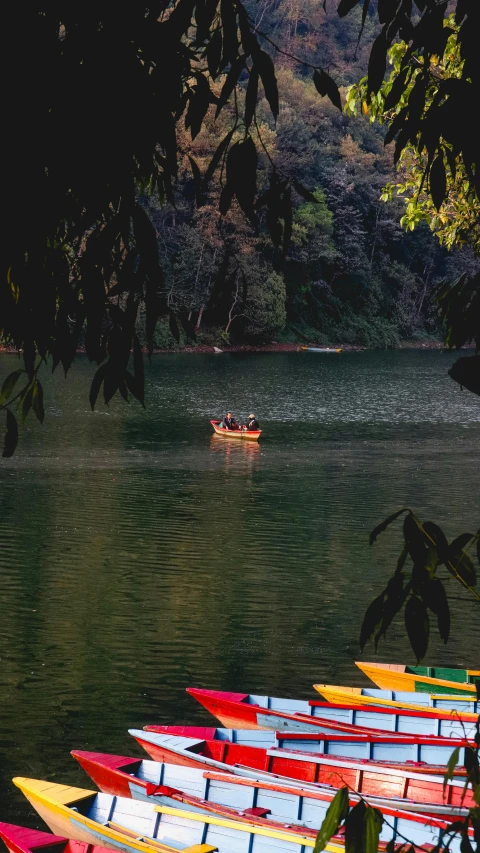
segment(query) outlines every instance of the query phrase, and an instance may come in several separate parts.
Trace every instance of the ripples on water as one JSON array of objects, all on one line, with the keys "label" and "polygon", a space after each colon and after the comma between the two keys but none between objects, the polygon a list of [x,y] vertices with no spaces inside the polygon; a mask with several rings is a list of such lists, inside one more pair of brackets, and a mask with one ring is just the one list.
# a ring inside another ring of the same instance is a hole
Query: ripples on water
[{"label": "ripples on water", "polygon": [[[329,355],[299,354],[158,356],[148,368],[148,409],[117,401],[91,414],[87,397],[92,368],[81,358],[66,382],[59,373],[46,383],[47,418],[43,427],[27,421],[16,457],[0,462],[0,696],[0,818],[40,825],[9,781],[15,773],[89,785],[67,753],[74,747],[124,753],[137,752],[125,729],[151,722],[208,722],[209,716],[184,693],[187,685],[309,696],[312,682],[363,683],[354,666],[361,614],[394,565],[400,542],[399,529],[369,549],[367,532],[388,513],[405,504],[442,524],[450,536],[479,524],[479,475],[480,403],[445,376],[454,356],[434,351]],[[445,648],[432,629],[430,663],[478,665],[478,622],[462,591],[455,592],[452,640]],[[265,431],[261,444],[235,443],[211,437],[208,419],[230,408],[242,419],[253,408]],[[411,660],[400,625],[394,626],[379,659],[393,661]],[[0,378],[17,364],[13,356],[0,358]]]}]

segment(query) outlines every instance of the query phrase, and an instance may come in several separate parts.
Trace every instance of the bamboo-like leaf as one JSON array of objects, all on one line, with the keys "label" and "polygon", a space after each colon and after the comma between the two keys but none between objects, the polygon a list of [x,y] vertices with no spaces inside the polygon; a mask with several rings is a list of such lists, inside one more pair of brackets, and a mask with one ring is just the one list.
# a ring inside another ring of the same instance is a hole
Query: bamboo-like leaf
[{"label": "bamboo-like leaf", "polygon": [[14,454],[18,441],[18,426],[17,421],[10,409],[6,409],[6,429],[4,441],[4,447],[2,455],[5,458],[9,458]]},{"label": "bamboo-like leaf", "polygon": [[89,401],[93,412],[95,405],[105,374],[106,365],[101,365],[96,372],[93,378],[90,390],[89,397]]},{"label": "bamboo-like leaf", "polygon": [[443,794],[445,797],[445,792],[448,781],[452,780],[453,778],[455,768],[459,761],[460,750],[458,746],[452,753],[447,763],[446,769],[443,780]]},{"label": "bamboo-like leaf", "polygon": [[13,392],[17,382],[21,375],[25,372],[22,368],[9,374],[4,381],[1,389],[0,396],[0,405],[10,398]]},{"label": "bamboo-like leaf", "polygon": [[330,804],[317,836],[314,849],[314,853],[321,853],[332,836],[336,834],[340,825],[347,815],[349,810],[349,802],[348,789],[344,787],[338,790]]},{"label": "bamboo-like leaf", "polygon": [[374,543],[379,535],[381,533],[397,518],[402,514],[406,512],[410,513],[411,511],[407,508],[403,508],[391,515],[381,523],[371,532],[369,540],[370,546]]},{"label": "bamboo-like leaf", "polygon": [[43,399],[44,399],[43,391],[43,387],[38,379],[36,379],[34,384],[32,406],[35,413],[40,423],[43,423],[44,417],[45,416]]},{"label": "bamboo-like leaf", "polygon": [[385,592],[384,592],[372,601],[367,609],[362,624],[360,634],[359,644],[362,651],[364,647],[381,625],[384,613]]},{"label": "bamboo-like leaf", "polygon": [[427,610],[423,601],[414,594],[408,600],[405,609],[405,623],[410,643],[418,662],[424,658],[428,647],[429,637],[429,619]]}]

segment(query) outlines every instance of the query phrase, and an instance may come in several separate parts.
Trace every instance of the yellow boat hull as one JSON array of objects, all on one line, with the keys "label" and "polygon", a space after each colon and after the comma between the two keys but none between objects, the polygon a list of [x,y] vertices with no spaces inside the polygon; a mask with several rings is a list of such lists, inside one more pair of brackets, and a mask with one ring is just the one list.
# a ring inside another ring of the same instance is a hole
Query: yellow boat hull
[{"label": "yellow boat hull", "polygon": [[[362,694],[362,688],[350,687],[339,687],[331,685],[317,684],[313,684],[314,689],[323,696],[325,700],[333,704],[347,704],[389,707],[398,710],[406,709],[434,715],[438,715],[438,708],[417,703],[412,703],[378,697],[373,697]],[[478,716],[474,713],[461,711],[463,717],[467,717],[475,722]],[[462,701],[466,702],[473,701],[471,696],[464,695],[455,697],[455,701]],[[440,699],[446,699],[445,694],[439,694],[438,696],[430,695],[431,700]]]},{"label": "yellow boat hull", "polygon": [[[465,681],[462,682],[443,678],[438,678],[416,672],[413,667],[408,667],[404,665],[386,664],[380,664],[369,662],[355,662],[360,670],[375,684],[382,689],[410,692],[424,692],[442,694],[476,696],[476,685],[466,679],[480,678],[480,670],[461,670],[465,675]],[[427,669],[420,666],[418,669]]]},{"label": "yellow boat hull", "polygon": [[[114,828],[117,824],[99,823],[74,810],[75,804],[96,796],[98,792],[51,783],[46,781],[17,777],[13,781],[54,834],[71,839],[85,842],[123,853],[131,853],[135,851],[142,853],[180,853],[213,853],[219,848],[207,843],[174,848],[149,837],[135,836],[134,832]],[[272,850],[287,844],[313,849],[315,845],[315,836],[290,833],[287,827],[268,827],[236,821],[212,814],[207,814],[161,805],[153,806],[153,810],[178,819],[199,822],[221,829],[233,829],[246,835],[254,831],[256,835],[266,837],[272,840]],[[346,853],[343,843],[329,842],[324,849],[330,853]]]}]

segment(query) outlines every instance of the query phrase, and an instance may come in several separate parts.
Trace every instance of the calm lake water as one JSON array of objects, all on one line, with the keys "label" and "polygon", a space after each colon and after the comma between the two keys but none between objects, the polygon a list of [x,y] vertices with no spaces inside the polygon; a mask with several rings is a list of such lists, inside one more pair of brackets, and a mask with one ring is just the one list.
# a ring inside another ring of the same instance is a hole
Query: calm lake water
[{"label": "calm lake water", "polygon": [[[368,531],[396,508],[408,506],[443,525],[450,537],[479,526],[480,514],[480,400],[451,382],[446,372],[456,355],[432,351],[321,354],[157,355],[147,367],[148,408],[115,400],[91,413],[87,399],[93,367],[79,357],[66,382],[60,371],[45,381],[47,415],[43,427],[29,417],[14,459],[0,461],[0,819],[42,826],[9,780],[17,774],[89,786],[89,782],[68,753],[72,748],[138,754],[126,730],[150,723],[207,723],[213,720],[184,693],[187,685],[313,698],[313,681],[366,684],[353,662],[360,655],[357,640],[363,611],[392,571],[400,548],[400,526],[369,548]],[[454,592],[452,641],[443,647],[434,628],[427,663],[478,666],[479,613],[459,588]],[[265,430],[260,444],[234,443],[212,437],[208,419],[229,408],[242,420],[253,409]],[[376,660],[413,663],[400,624],[393,627]],[[19,365],[15,356],[0,356],[0,380]],[[369,647],[362,659],[375,657]]]}]

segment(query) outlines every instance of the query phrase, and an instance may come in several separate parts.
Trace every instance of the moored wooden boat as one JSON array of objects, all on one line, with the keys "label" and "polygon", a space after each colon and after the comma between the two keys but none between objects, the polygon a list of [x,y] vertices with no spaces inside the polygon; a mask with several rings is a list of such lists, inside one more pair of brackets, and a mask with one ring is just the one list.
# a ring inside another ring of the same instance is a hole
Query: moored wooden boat
[{"label": "moored wooden boat", "polygon": [[[305,848],[314,848],[315,833],[302,828],[290,827],[286,828],[278,825],[262,826],[221,817],[217,815],[147,802],[143,802],[38,780],[17,777],[13,781],[55,834],[63,826],[62,836],[97,845],[99,840],[107,848],[125,853],[175,853],[182,849],[186,853],[236,853],[272,853],[272,849],[294,853],[304,853]],[[325,849],[333,853],[343,853],[343,845],[331,841]]]},{"label": "moored wooden boat", "polygon": [[459,762],[455,770],[455,775],[466,775],[463,768],[464,758],[464,741],[457,739],[415,736],[397,738],[386,732],[381,736],[375,734],[363,735],[335,734],[327,735],[320,731],[314,732],[276,732],[272,730],[244,730],[208,727],[168,726],[160,726],[151,725],[145,727],[144,731],[176,737],[192,738],[196,741],[217,741],[234,743],[240,746],[254,746],[266,749],[291,749],[309,753],[313,752],[335,757],[363,761],[374,762],[380,766],[384,765],[404,769],[407,765],[409,770],[444,776],[446,764],[450,758],[453,749],[459,746]]},{"label": "moored wooden boat", "polygon": [[[309,759],[320,759],[315,774],[318,778],[310,780],[301,776],[298,781],[314,781],[319,792],[331,800],[337,788],[347,785],[357,799],[359,794],[374,805],[381,799],[383,804],[391,805],[392,800],[397,801],[402,809],[404,799],[416,802],[416,811],[428,813],[432,805],[437,807],[434,813],[442,813],[447,818],[446,806],[454,805],[456,813],[463,805],[463,780],[455,780],[444,788],[442,779],[424,773],[419,774],[407,769],[399,770],[324,756],[309,755]],[[235,775],[226,773],[220,786],[214,786],[210,791],[210,783],[205,783],[201,796],[191,791],[189,778],[181,779],[184,768],[177,772],[176,785],[172,786],[165,781],[165,762],[144,762],[123,756],[79,751],[72,751],[73,755],[103,793],[138,799],[147,799],[152,796],[165,798],[165,804],[172,805],[168,800],[183,802],[193,807],[217,810],[218,806],[233,805],[237,808],[245,808],[244,803],[236,797],[237,788]],[[218,788],[227,799],[226,803],[218,802]],[[256,802],[255,796],[250,794],[251,799]],[[194,772],[202,774],[201,768]]]},{"label": "moored wooden boat", "polygon": [[62,836],[57,836],[47,832],[35,830],[12,824],[0,822],[0,838],[11,853],[33,853],[33,851],[44,851],[50,853],[83,853],[108,853],[107,849],[94,845],[92,846],[84,842],[73,841]]},{"label": "moored wooden boat", "polygon": [[452,668],[413,666],[368,662],[356,662],[357,667],[380,688],[385,689],[442,694],[463,695],[467,694],[476,697],[476,684],[480,682],[480,670],[456,669]]},{"label": "moored wooden boat", "polygon": [[452,780],[450,790],[443,795],[443,780],[434,776],[383,766],[340,761],[333,756],[289,749],[242,746],[230,742],[179,737],[136,730],[129,732],[155,761],[181,764],[188,767],[209,767],[243,776],[252,774],[244,773],[245,769],[262,774],[263,778],[284,778],[323,787],[340,787],[345,784],[365,797],[380,795],[386,798],[405,798],[414,803],[407,806],[402,803],[402,807],[421,811],[426,809],[426,803],[443,803],[458,807],[464,802],[466,808],[474,802],[471,792],[464,793],[464,780]]},{"label": "moored wooden boat", "polygon": [[218,435],[224,438],[253,441],[258,441],[258,440],[263,430],[246,430],[242,429],[234,430],[230,430],[224,429],[219,426],[221,422],[220,420],[209,420],[212,426],[216,435]]},{"label": "moored wooden boat", "polygon": [[342,352],[342,348],[325,348],[309,346],[303,346],[300,348],[304,351],[319,353],[338,353]]},{"label": "moored wooden boat", "polygon": [[236,728],[273,728],[278,731],[285,730],[314,731],[320,727],[325,732],[345,732],[361,734],[376,731],[380,734],[385,731],[393,732],[398,737],[408,734],[475,737],[475,721],[456,713],[453,717],[448,711],[439,711],[435,714],[385,707],[357,707],[336,705],[315,700],[308,701],[192,688],[186,688],[188,692],[227,727]]},{"label": "moored wooden boat", "polygon": [[448,712],[451,716],[457,712],[463,716],[468,715],[471,720],[475,721],[480,711],[480,703],[468,696],[450,696],[446,694],[432,695],[432,694],[353,687],[338,686],[322,684],[313,684],[314,687],[329,703],[343,705],[350,703],[354,706],[364,705],[384,707],[389,707],[399,710],[403,708],[419,712],[423,711],[435,715],[440,711]]}]

